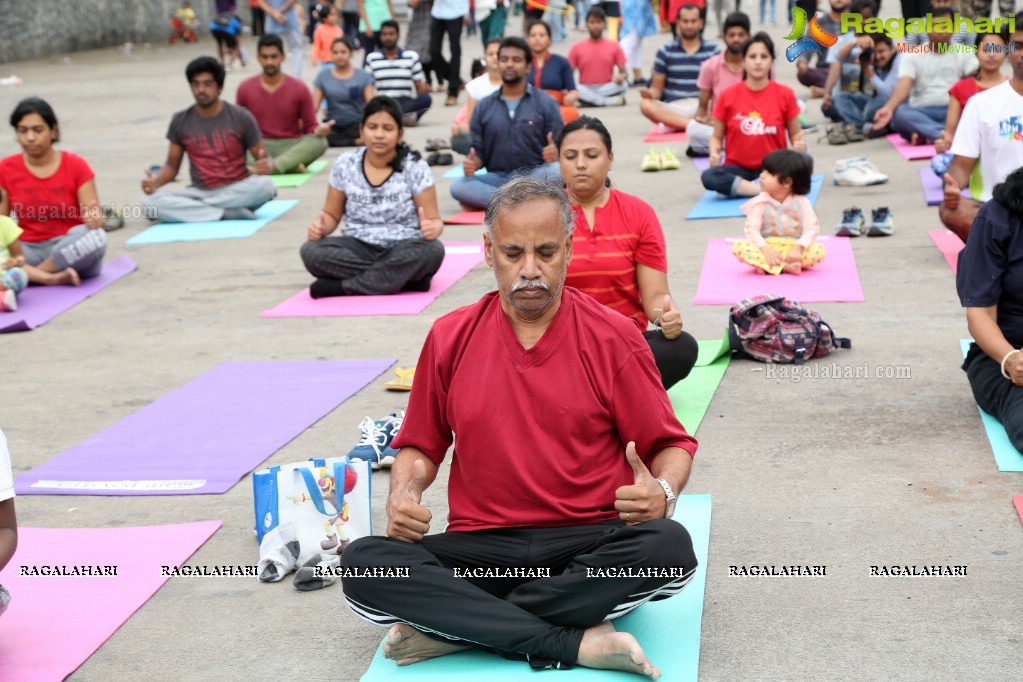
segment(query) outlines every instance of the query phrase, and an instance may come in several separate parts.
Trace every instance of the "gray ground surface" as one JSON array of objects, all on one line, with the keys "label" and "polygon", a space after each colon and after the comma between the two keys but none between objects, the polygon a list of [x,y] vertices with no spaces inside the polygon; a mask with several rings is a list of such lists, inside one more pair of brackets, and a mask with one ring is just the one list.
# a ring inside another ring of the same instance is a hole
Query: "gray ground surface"
[{"label": "gray ground surface", "polygon": [[[814,305],[855,347],[832,357],[840,364],[909,365],[909,380],[770,381],[759,364],[735,361],[724,378],[698,435],[701,446],[686,493],[713,493],[714,503],[700,670],[706,680],[761,679],[1003,679],[1018,676],[1021,638],[1018,623],[1023,534],[1009,498],[1022,492],[1019,474],[998,474],[963,373],[957,340],[967,333],[951,272],[925,232],[939,226],[935,209],[925,207],[915,164],[903,161],[885,140],[832,148],[809,135],[810,148],[827,180],[817,208],[826,235],[847,206],[891,206],[897,216],[895,237],[853,241],[866,303]],[[494,284],[489,269],[477,268],[416,317],[266,320],[258,315],[309,283],[297,251],[325,193],[325,174],[299,189],[282,190],[281,197],[301,199],[300,206],[249,239],[130,247],[123,243],[146,226],[140,219],[111,235],[110,258],[126,252],[139,263],[137,272],[34,332],[0,336],[4,373],[0,419],[9,439],[16,474],[36,466],[224,361],[395,358],[401,366],[412,365],[433,318],[476,300]],[[75,680],[225,679],[310,677],[355,680],[363,673],[383,632],[361,623],[344,606],[339,586],[298,594],[289,583],[261,584],[252,579],[172,579],[71,677]],[[113,49],[10,65],[26,84],[0,90],[0,110],[7,114],[19,98],[34,94],[50,99],[61,119],[64,148],[83,155],[96,169],[101,202],[134,207],[143,168],[164,160],[168,117],[192,102],[182,71],[188,59],[213,49],[207,38],[197,46],[138,46],[129,54]],[[684,216],[701,192],[698,175],[684,156],[682,171],[639,174],[647,125],[631,92],[629,107],[598,112],[614,133],[616,186],[646,198],[659,212],[669,248],[670,282],[691,334],[712,339],[724,328],[728,306],[692,306],[707,238],[740,235],[740,219],[685,222]],[[192,564],[244,564],[257,562],[249,477],[223,496],[121,497],[18,497],[19,521],[24,526],[99,527],[222,519],[223,527],[190,559]],[[267,464],[344,453],[355,443],[359,419],[404,407],[404,396],[383,391],[384,375],[275,454]],[[863,190],[830,185],[834,160],[865,153],[892,178],[887,185]],[[871,564],[968,564],[967,578],[868,578]],[[730,564],[824,564],[826,578],[728,578]],[[455,108],[436,107],[407,138],[416,145],[447,133]],[[388,473],[376,473],[373,481],[376,529],[381,533]],[[444,516],[445,484],[439,481],[424,497],[438,519]],[[447,240],[479,240],[478,227],[447,227]],[[256,66],[228,74],[227,99]],[[779,77],[802,92],[788,63],[778,63]],[[442,214],[459,210],[440,180]],[[648,64],[665,34],[645,41]],[[469,57],[481,54],[478,38],[464,39]],[[2,153],[14,153],[17,145],[9,131]],[[809,116],[822,119],[815,102]]]}]

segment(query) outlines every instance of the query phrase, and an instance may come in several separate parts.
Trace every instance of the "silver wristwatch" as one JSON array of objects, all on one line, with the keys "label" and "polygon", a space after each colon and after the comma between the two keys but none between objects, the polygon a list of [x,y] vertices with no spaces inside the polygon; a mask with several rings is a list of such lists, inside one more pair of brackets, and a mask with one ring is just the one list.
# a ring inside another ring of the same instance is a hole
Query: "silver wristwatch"
[{"label": "silver wristwatch", "polygon": [[656,480],[664,490],[666,497],[665,513],[664,518],[672,518],[675,509],[677,498],[673,492],[670,485],[662,478],[657,478]]}]

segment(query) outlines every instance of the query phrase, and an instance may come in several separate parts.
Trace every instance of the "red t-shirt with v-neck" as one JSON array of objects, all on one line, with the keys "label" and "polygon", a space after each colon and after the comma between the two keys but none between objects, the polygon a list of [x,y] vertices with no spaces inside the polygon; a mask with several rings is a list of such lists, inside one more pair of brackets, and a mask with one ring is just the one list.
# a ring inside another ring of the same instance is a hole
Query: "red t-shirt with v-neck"
[{"label": "red t-shirt with v-neck", "polygon": [[51,175],[43,179],[31,174],[20,153],[0,160],[0,187],[8,194],[11,213],[17,217],[18,224],[24,231],[20,239],[26,242],[40,242],[65,235],[71,228],[84,223],[81,207],[78,200],[78,189],[96,176],[85,160],[71,152],[60,151],[60,164]]},{"label": "red t-shirt with v-neck", "polygon": [[633,320],[641,332],[648,328],[648,319],[644,310],[637,280],[636,265],[640,264],[661,272],[667,272],[666,247],[662,229],[654,209],[643,200],[631,195],[612,189],[607,204],[595,209],[594,224],[591,228],[582,210],[576,207],[575,226],[573,241],[573,258],[568,269],[567,284],[588,294],[602,304]]},{"label": "red t-shirt with v-neck", "polygon": [[633,322],[571,287],[565,287],[560,308],[539,342],[524,350],[503,310],[499,292],[490,292],[478,302],[443,316],[434,323],[421,353],[405,419],[392,447],[416,447],[439,465],[454,439],[455,447],[448,488],[449,504],[448,531],[464,531],[511,527],[550,527],[596,523],[617,518],[614,490],[635,480],[625,456],[625,443],[635,440],[638,454],[648,462],[663,449],[674,445],[693,455],[698,445],[676,419],[647,344]]}]

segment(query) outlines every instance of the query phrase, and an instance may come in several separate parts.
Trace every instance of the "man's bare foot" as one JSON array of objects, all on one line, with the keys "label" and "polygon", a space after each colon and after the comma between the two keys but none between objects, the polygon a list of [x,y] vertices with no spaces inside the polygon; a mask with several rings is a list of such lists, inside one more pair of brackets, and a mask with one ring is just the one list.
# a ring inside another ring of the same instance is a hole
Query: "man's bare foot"
[{"label": "man's bare foot", "polygon": [[647,658],[637,640],[630,633],[616,632],[611,622],[606,621],[585,631],[579,650],[577,664],[584,667],[599,669],[619,670],[643,675],[652,679],[658,679],[661,673]]},{"label": "man's bare foot", "polygon": [[782,271],[787,274],[800,275],[802,269],[800,263],[790,262],[785,264]]},{"label": "man's bare foot", "polygon": [[294,169],[294,173],[302,174],[307,173],[307,168],[304,164],[300,164]]},{"label": "man's bare foot", "polygon": [[915,146],[920,146],[924,145],[931,144],[925,137],[917,133],[912,133],[910,143]]},{"label": "man's bare foot", "polygon": [[823,87],[815,86],[810,86],[810,98],[813,99],[819,98],[823,98],[825,91]]},{"label": "man's bare foot", "polygon": [[429,637],[410,625],[402,623],[394,624],[389,630],[383,648],[385,658],[393,660],[399,665],[408,665],[418,662],[468,649],[469,646],[440,641]]}]

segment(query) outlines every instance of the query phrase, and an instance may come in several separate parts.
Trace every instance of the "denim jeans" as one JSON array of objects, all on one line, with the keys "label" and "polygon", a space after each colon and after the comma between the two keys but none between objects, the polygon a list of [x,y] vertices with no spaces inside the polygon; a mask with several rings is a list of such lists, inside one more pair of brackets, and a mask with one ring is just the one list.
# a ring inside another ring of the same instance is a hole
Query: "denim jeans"
[{"label": "denim jeans", "polygon": [[875,114],[886,102],[885,98],[873,96],[858,92],[839,92],[834,96],[832,107],[843,122],[853,124],[863,130],[872,124]]},{"label": "denim jeans", "polygon": [[481,210],[486,208],[493,193],[501,186],[517,176],[526,175],[536,178],[549,181],[560,180],[560,168],[558,162],[553,162],[534,167],[510,172],[489,172],[483,175],[476,175],[460,178],[454,181],[451,186],[451,196],[461,203]]},{"label": "denim jeans", "polygon": [[930,141],[938,139],[944,129],[947,115],[947,104],[916,108],[906,104],[901,104],[896,110],[892,119],[892,128],[904,138],[910,140],[914,132]]},{"label": "denim jeans", "polygon": [[741,178],[752,182],[760,176],[761,168],[749,169],[734,165],[725,165],[709,168],[701,174],[701,180],[706,189],[714,191],[727,197],[736,197],[735,189]]}]

